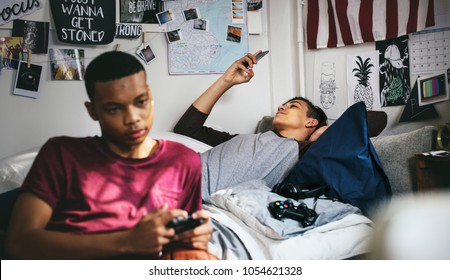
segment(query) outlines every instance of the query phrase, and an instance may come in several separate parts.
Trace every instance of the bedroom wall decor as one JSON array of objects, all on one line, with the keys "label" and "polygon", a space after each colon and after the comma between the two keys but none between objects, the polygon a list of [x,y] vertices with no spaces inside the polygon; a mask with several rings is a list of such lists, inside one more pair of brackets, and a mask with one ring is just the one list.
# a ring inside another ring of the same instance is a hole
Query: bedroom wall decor
[{"label": "bedroom wall decor", "polygon": [[116,24],[115,25],[116,9],[114,1],[88,0],[75,0],[71,1],[59,0],[50,0],[50,5],[56,31],[58,38],[61,42],[73,44],[96,44],[101,45],[111,43],[114,39]]}]

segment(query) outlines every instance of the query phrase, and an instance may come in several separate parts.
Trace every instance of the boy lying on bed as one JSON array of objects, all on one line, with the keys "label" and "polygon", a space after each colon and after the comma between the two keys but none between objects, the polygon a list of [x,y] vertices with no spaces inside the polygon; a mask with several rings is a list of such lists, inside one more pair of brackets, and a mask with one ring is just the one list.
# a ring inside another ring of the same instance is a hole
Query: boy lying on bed
[{"label": "boy lying on bed", "polygon": [[[205,199],[223,184],[230,185],[251,179],[264,179],[271,186],[275,185],[291,168],[312,142],[318,138],[327,127],[327,116],[319,107],[315,106],[306,98],[296,97],[279,106],[273,121],[274,130],[263,134],[242,135],[232,134],[220,131],[204,126],[205,121],[216,103],[232,86],[250,81],[254,75],[253,66],[257,63],[256,56],[260,51],[254,54],[250,53],[234,62],[221,77],[216,80],[186,111],[174,128],[174,132],[188,136],[213,146],[226,142],[227,144],[212,150],[202,155],[203,168],[202,197]],[[216,170],[217,160],[220,156],[222,162],[226,160],[230,165],[226,172]],[[267,170],[267,174],[259,174],[262,170]],[[210,185],[218,183],[217,188]],[[227,141],[233,139],[232,143]]]},{"label": "boy lying on bed", "polygon": [[[194,248],[207,249],[212,230],[207,212],[201,210],[200,186],[201,166],[198,154],[182,145],[171,141],[152,139],[148,137],[153,122],[153,104],[151,92],[146,80],[146,74],[142,64],[133,56],[122,52],[106,52],[95,59],[89,64],[84,78],[90,102],[85,103],[87,110],[93,121],[98,121],[102,132],[101,136],[79,138],[65,137],[52,138],[42,147],[21,188],[12,216],[6,243],[8,255],[14,258],[38,259],[87,259],[110,258],[156,258],[163,247],[175,240]],[[165,227],[167,223],[177,216],[186,216],[189,211],[195,219],[204,218],[207,222],[194,229],[176,235],[174,229]]]}]

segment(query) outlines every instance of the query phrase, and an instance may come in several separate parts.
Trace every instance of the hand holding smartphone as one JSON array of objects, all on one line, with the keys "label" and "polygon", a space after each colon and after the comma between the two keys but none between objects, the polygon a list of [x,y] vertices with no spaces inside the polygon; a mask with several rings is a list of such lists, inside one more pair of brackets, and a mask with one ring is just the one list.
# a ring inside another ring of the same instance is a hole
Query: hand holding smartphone
[{"label": "hand holding smartphone", "polygon": [[[264,51],[260,53],[257,55],[256,56],[256,60],[258,61],[269,53],[269,50],[265,50],[267,51]],[[248,68],[249,66],[247,62],[244,62],[244,66]]]}]

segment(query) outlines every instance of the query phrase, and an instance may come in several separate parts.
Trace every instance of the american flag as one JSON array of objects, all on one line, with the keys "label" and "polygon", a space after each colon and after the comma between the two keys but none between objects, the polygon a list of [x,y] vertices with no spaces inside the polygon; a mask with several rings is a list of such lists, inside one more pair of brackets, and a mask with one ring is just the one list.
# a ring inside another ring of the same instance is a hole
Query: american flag
[{"label": "american flag", "polygon": [[329,48],[375,41],[386,40],[422,30],[427,27],[434,26],[434,0],[307,0],[307,39],[308,49]]}]

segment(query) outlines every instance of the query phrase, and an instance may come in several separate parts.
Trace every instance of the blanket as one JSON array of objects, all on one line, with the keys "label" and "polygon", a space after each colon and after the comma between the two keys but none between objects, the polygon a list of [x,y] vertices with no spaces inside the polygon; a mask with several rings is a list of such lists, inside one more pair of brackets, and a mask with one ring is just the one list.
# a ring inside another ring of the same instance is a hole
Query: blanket
[{"label": "blanket", "polygon": [[[298,145],[294,139],[280,137],[271,131],[262,133],[246,135],[240,135],[201,154],[203,168],[202,177],[203,191],[202,196],[205,202],[226,210],[241,218],[243,222],[271,239],[285,239],[295,235],[301,234],[308,230],[342,218],[351,213],[359,213],[359,209],[348,204],[324,199],[318,201],[316,211],[319,215],[315,223],[308,227],[303,227],[300,222],[290,219],[279,220],[272,217],[268,209],[269,202],[286,199],[280,195],[271,192],[272,187],[284,178],[297,162],[298,158]],[[306,199],[305,203],[312,209],[312,199]]]}]

